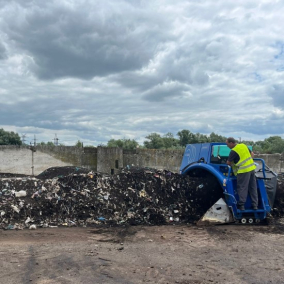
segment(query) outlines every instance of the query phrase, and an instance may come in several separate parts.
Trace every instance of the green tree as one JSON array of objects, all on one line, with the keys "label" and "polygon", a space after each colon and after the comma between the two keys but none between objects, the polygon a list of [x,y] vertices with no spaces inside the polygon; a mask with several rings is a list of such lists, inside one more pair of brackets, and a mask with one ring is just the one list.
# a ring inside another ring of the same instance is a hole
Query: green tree
[{"label": "green tree", "polygon": [[116,147],[123,148],[123,141],[120,139],[115,140],[117,139],[112,139],[108,141],[107,146],[108,147]]},{"label": "green tree", "polygon": [[144,141],[144,146],[149,149],[161,149],[165,147],[163,138],[157,133],[152,133],[144,138],[150,140],[148,141]]},{"label": "green tree", "polygon": [[209,136],[209,141],[212,142],[225,142],[227,138],[227,137],[222,136],[214,133],[213,131]]},{"label": "green tree", "polygon": [[181,130],[183,131],[179,131],[177,134],[179,137],[179,144],[182,146],[186,146],[187,144],[198,143],[205,143],[210,142],[210,139],[205,134],[197,133],[195,134],[188,130]]},{"label": "green tree", "polygon": [[36,145],[45,146],[54,147],[55,146],[53,142],[49,141],[47,142],[43,142],[43,141],[39,143]]},{"label": "green tree", "polygon": [[262,141],[255,141],[257,142],[249,141],[243,141],[241,142],[247,145],[252,145],[253,147],[253,151],[256,152],[269,154],[278,153],[283,153],[284,151],[284,140],[279,136],[272,136],[268,138],[267,138]]},{"label": "green tree", "polygon": [[5,131],[2,127],[0,130],[0,145],[22,145],[22,142],[19,135],[17,133]]},{"label": "green tree", "polygon": [[179,144],[182,146],[186,146],[188,144],[192,143],[196,143],[195,135],[191,132],[192,131],[186,130],[185,129],[180,131],[176,134],[179,136]]},{"label": "green tree", "polygon": [[132,150],[135,149],[139,147],[139,143],[136,140],[132,139],[133,140],[129,139],[123,139],[123,144],[124,142],[123,148],[126,149]]},{"label": "green tree", "polygon": [[206,143],[210,141],[211,140],[207,137],[208,136],[200,133],[196,133],[195,135],[195,139],[197,142],[195,143]]},{"label": "green tree", "polygon": [[109,140],[107,144],[107,147],[118,147],[120,148],[132,150],[137,148],[139,145],[137,141],[133,139],[127,139],[123,138],[125,139],[116,139],[118,140],[113,139]]},{"label": "green tree", "polygon": [[267,144],[265,144],[266,148],[268,146],[267,152],[270,153],[280,153],[284,152],[284,140],[279,136],[272,136],[268,138],[263,141]]},{"label": "green tree", "polygon": [[263,150],[260,145],[256,144],[254,144],[253,147],[253,152],[256,153],[263,153]]},{"label": "green tree", "polygon": [[53,147],[55,146],[53,142],[49,141],[45,144],[48,146]]},{"label": "green tree", "polygon": [[169,132],[162,137],[164,145],[164,148],[168,149],[172,148],[172,149],[180,147],[179,146],[179,140],[173,137],[175,136],[171,133]]},{"label": "green tree", "polygon": [[75,147],[82,148],[83,146],[83,141],[82,143],[79,139],[75,145]]}]

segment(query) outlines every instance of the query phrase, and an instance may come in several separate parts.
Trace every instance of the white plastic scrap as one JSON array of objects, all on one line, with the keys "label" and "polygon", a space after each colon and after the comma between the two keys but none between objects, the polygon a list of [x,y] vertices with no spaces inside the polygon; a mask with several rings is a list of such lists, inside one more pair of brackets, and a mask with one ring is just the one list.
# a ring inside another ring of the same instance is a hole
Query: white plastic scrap
[{"label": "white plastic scrap", "polygon": [[12,209],[16,212],[19,213],[20,211],[20,210],[17,206],[13,205],[11,205]]},{"label": "white plastic scrap", "polygon": [[25,190],[22,190],[18,192],[15,192],[15,197],[25,197],[27,194]]},{"label": "white plastic scrap", "polygon": [[29,218],[31,217],[28,217],[25,222],[26,226],[29,222],[33,222],[33,219]]},{"label": "white plastic scrap", "polygon": [[105,194],[107,195],[104,195],[104,199],[107,200],[109,199],[109,194]]}]

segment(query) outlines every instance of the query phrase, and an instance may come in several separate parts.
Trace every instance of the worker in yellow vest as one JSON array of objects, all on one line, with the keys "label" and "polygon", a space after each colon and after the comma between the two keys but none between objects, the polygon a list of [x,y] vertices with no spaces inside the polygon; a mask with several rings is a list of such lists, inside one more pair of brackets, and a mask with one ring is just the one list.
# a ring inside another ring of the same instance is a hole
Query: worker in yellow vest
[{"label": "worker in yellow vest", "polygon": [[235,139],[233,137],[229,137],[226,141],[227,146],[231,149],[227,162],[228,165],[232,166],[233,171],[237,179],[237,191],[239,196],[238,209],[245,210],[245,205],[247,198],[249,192],[252,202],[252,209],[257,211],[258,207],[258,201],[257,184],[256,180],[255,171],[256,167],[253,160],[254,153],[250,151],[246,145],[242,143],[237,144]]}]

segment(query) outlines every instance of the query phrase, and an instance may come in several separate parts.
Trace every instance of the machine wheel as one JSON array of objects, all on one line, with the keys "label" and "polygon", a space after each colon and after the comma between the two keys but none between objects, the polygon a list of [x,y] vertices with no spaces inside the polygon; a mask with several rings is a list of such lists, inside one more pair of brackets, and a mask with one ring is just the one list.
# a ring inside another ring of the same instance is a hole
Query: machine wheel
[{"label": "machine wheel", "polygon": [[248,221],[244,218],[242,218],[241,221],[242,224],[244,224]]},{"label": "machine wheel", "polygon": [[251,218],[249,218],[248,221],[249,224],[251,224],[255,221]]},{"label": "machine wheel", "polygon": [[255,219],[255,223],[260,223],[260,219]]}]

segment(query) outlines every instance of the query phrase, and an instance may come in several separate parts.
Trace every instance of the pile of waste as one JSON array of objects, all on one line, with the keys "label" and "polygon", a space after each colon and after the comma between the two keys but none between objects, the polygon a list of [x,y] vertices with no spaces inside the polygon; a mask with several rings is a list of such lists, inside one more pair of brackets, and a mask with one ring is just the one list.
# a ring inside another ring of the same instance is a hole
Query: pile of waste
[{"label": "pile of waste", "polygon": [[48,179],[57,178],[73,174],[89,173],[89,170],[85,168],[79,167],[65,166],[67,167],[52,167],[47,169],[37,176],[35,177],[38,179]]},{"label": "pile of waste", "polygon": [[[111,225],[128,224],[134,225],[143,224],[154,225],[175,222],[197,222],[204,214],[223,194],[221,187],[213,176],[195,177],[184,176],[165,170],[161,171],[147,168],[128,168],[115,175],[109,175],[96,172],[91,172],[87,169],[75,167],[56,167],[48,169],[36,177],[0,173],[0,227],[7,229],[14,229],[61,226],[89,226],[93,224],[107,224]],[[284,175],[279,175],[277,192],[274,207],[272,214],[276,217],[284,216]]]},{"label": "pile of waste", "polygon": [[5,229],[13,229],[60,226],[86,226],[94,224],[129,224],[133,225],[144,224],[164,224],[170,222],[195,222],[223,195],[218,183],[214,178],[206,177],[201,178],[184,176],[168,171],[159,171],[151,169],[141,169],[137,168],[127,169],[116,175],[108,175],[95,172],[90,172],[86,169],[74,167],[60,167],[48,169],[36,177],[24,176],[6,176],[0,178],[0,226]]}]

